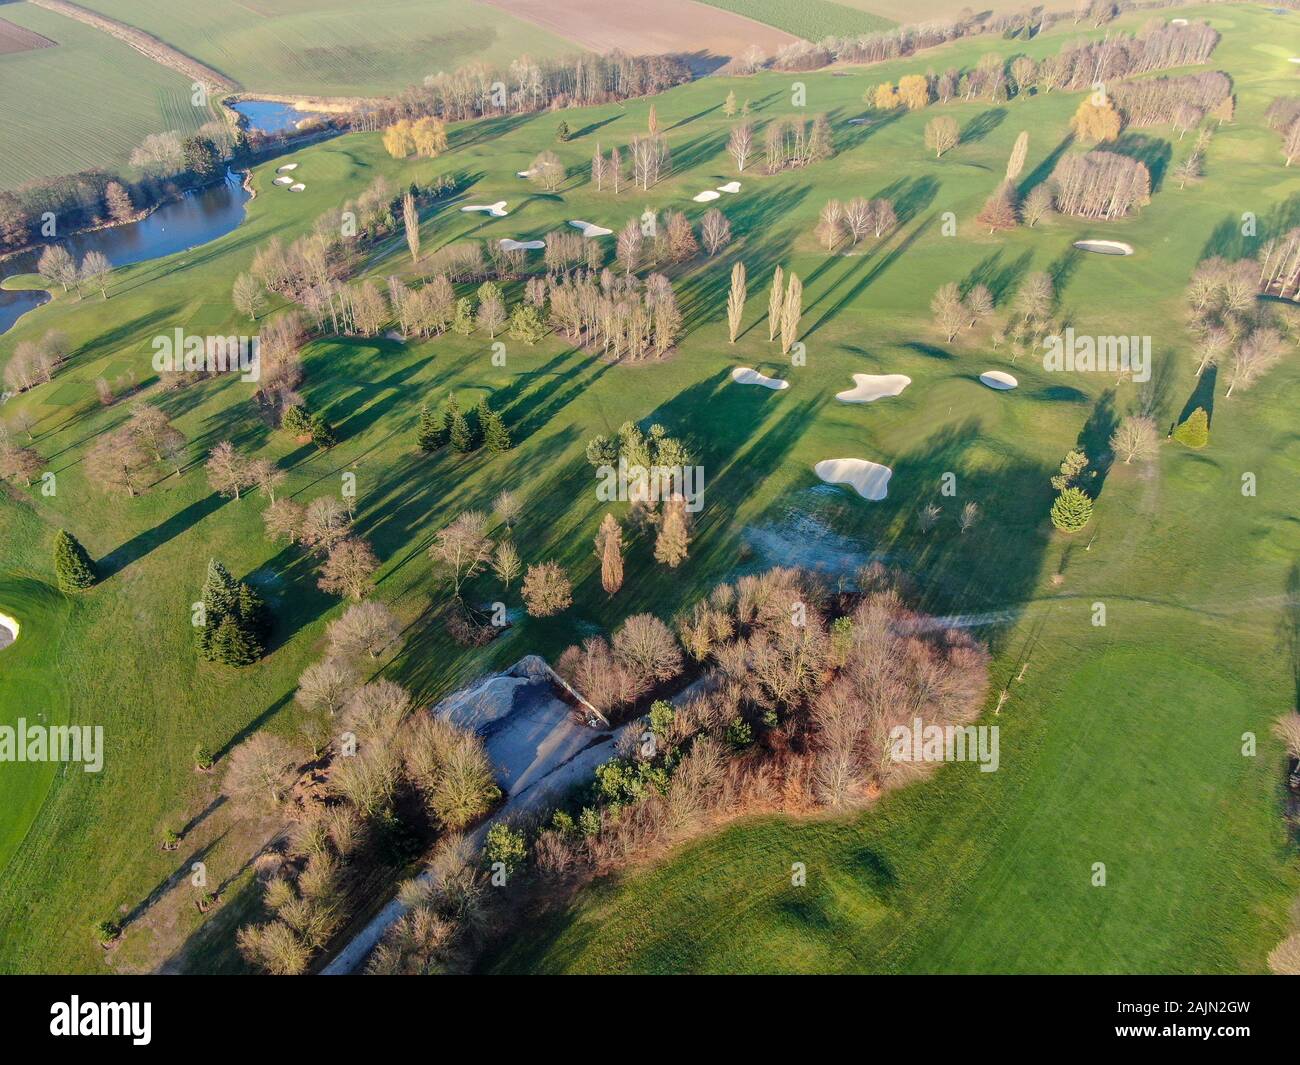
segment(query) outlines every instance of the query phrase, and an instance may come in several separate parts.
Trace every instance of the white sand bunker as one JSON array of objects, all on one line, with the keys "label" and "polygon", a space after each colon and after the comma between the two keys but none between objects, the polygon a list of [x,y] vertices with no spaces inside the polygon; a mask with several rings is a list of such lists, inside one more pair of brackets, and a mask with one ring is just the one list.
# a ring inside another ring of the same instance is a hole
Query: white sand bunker
[{"label": "white sand bunker", "polygon": [[0,613],[0,649],[7,647],[17,640],[20,627],[18,621],[7,615]]},{"label": "white sand bunker", "polygon": [[584,237],[594,237],[611,235],[613,230],[580,220],[570,220],[569,225],[579,229]]},{"label": "white sand bunker", "polygon": [[814,472],[822,481],[833,484],[849,484],[864,498],[871,501],[884,500],[887,496],[888,484],[893,472],[889,467],[858,458],[840,458],[820,461],[814,467]]},{"label": "white sand bunker", "polygon": [[994,370],[984,372],[979,376],[979,380],[988,387],[997,390],[1009,390],[1018,387],[1018,379],[1006,372]]},{"label": "white sand bunker", "polygon": [[288,176],[279,176],[273,179],[273,185],[284,186],[291,185],[293,182],[293,178]]},{"label": "white sand bunker", "polygon": [[1300,56],[1295,57],[1289,57],[1287,62],[1294,64],[1300,64]]},{"label": "white sand bunker", "polygon": [[790,382],[769,377],[751,368],[745,367],[733,368],[731,376],[735,383],[759,385],[775,390],[783,390],[790,387]]},{"label": "white sand bunker", "polygon": [[531,169],[516,172],[516,176],[522,178],[528,178],[532,176],[533,172]]},{"label": "white sand bunker", "polygon": [[545,240],[518,241],[508,238],[504,238],[499,241],[500,248],[505,251],[522,250],[536,250],[543,249],[546,245]]},{"label": "white sand bunker", "polygon": [[289,163],[277,167],[277,173],[283,173],[295,170],[299,164],[295,163]]},{"label": "white sand bunker", "polygon": [[1073,247],[1080,250],[1102,254],[1125,256],[1133,254],[1134,249],[1126,243],[1106,240],[1082,240],[1073,243]]},{"label": "white sand bunker", "polygon": [[694,202],[709,202],[720,198],[720,193],[713,190],[706,190],[693,197]]},{"label": "white sand bunker", "polygon": [[1181,26],[1190,24],[1186,18],[1174,18],[1170,20],[1171,25],[1176,25]]},{"label": "white sand bunker", "polygon": [[721,186],[717,186],[717,191],[725,193],[734,194],[738,193],[741,189],[741,182],[733,180]]},{"label": "white sand bunker", "polygon": [[301,192],[305,190],[306,186],[302,183],[296,183],[289,186],[289,191],[294,192]]},{"label": "white sand bunker", "polygon": [[840,392],[835,397],[838,401],[848,403],[870,403],[880,398],[898,396],[911,382],[911,378],[901,374],[876,375],[855,373],[852,376],[856,386],[852,389]]},{"label": "white sand bunker", "polygon": [[485,212],[495,217],[504,217],[509,213],[506,209],[507,201],[502,200],[490,205],[475,205],[465,206],[461,208],[461,212]]}]

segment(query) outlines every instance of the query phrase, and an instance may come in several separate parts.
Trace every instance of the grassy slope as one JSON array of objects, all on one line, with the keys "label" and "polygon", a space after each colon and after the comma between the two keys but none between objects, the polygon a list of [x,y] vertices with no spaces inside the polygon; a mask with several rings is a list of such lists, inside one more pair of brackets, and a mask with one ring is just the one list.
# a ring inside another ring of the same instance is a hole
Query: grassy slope
[{"label": "grassy slope", "polygon": [[[773,967],[782,941],[801,945],[789,967],[1034,967],[1258,968],[1293,892],[1275,808],[1276,750],[1248,766],[1225,755],[1209,720],[1262,729],[1288,703],[1280,659],[1259,663],[1300,538],[1286,501],[1296,496],[1300,441],[1288,417],[1300,394],[1294,365],[1221,406],[1207,454],[1165,453],[1153,477],[1116,468],[1104,486],[1094,549],[1072,551],[1045,534],[1046,474],[1097,408],[1110,379],[1049,377],[1020,359],[1020,391],[998,396],[974,382],[979,371],[1008,364],[981,336],[946,350],[930,332],[927,301],[942,281],[983,278],[1005,299],[1027,269],[1055,268],[1076,330],[1150,334],[1173,368],[1163,399],[1170,418],[1191,391],[1179,294],[1195,260],[1232,243],[1239,201],[1267,216],[1288,194],[1272,137],[1258,128],[1263,108],[1291,72],[1248,43],[1281,27],[1264,13],[1215,8],[1210,15],[1230,33],[1215,61],[1238,79],[1240,120],[1217,135],[1200,188],[1162,191],[1137,220],[1106,228],[1140,248],[1130,261],[1070,254],[1070,241],[1097,229],[1065,221],[996,238],[940,235],[941,210],[969,220],[996,183],[1016,133],[1031,129],[1030,173],[1058,144],[1076,96],[951,109],[978,137],[940,162],[924,158],[921,114],[868,131],[844,125],[865,87],[915,68],[973,60],[999,43],[981,41],[848,77],[807,75],[810,108],[830,111],[844,144],[834,164],[771,179],[754,175],[727,208],[752,279],[746,336],[729,350],[722,310],[729,261],[693,271],[679,283],[693,334],[667,366],[611,367],[549,339],[532,350],[512,343],[507,368],[490,370],[485,338],[448,338],[409,348],[383,340],[315,344],[305,393],[340,426],[344,443],[326,457],[291,445],[256,418],[245,385],[220,380],[163,400],[200,454],[223,437],[282,461],[301,500],[335,489],[341,469],[357,471],[361,528],[385,562],[380,594],[414,622],[429,604],[430,572],[422,553],[434,529],[463,505],[484,505],[502,486],[521,489],[530,506],[516,536],[526,559],[560,558],[579,574],[575,607],[554,624],[523,623],[485,650],[457,653],[426,619],[391,673],[427,698],[528,649],[553,654],[576,636],[646,608],[665,615],[740,567],[785,560],[758,525],[801,547],[811,521],[916,569],[934,609],[976,611],[1040,601],[1017,627],[993,633],[1000,681],[1044,611],[1052,622],[1005,719],[1004,770],[988,779],[953,769],[856,822],[757,822],[700,844],[656,873],[681,887],[658,903],[635,882],[615,898],[597,894],[551,945],[533,945],[502,964],[589,969],[712,964],[658,937],[688,913],[715,930],[713,956],[743,967]],[[179,324],[193,332],[239,331],[225,293],[271,233],[293,234],[383,171],[397,180],[453,169],[475,177],[464,203],[510,198],[511,217],[489,221],[446,208],[426,220],[426,247],[460,235],[535,237],[574,217],[616,226],[648,205],[702,212],[689,195],[732,177],[719,102],[729,86],[756,102],[759,120],[782,114],[787,78],[694,84],[655,101],[674,148],[677,174],[646,196],[598,196],[576,177],[559,197],[535,196],[512,174],[552,141],[553,115],[497,121],[457,131],[454,152],[433,163],[394,164],[371,135],[350,136],[298,154],[308,192],[289,197],[261,170],[246,226],[208,248],[118,272],[109,302],[58,298],[0,341],[0,361],[17,341],[58,326],[80,347],[60,384],[24,398],[41,416],[37,445],[59,476],[58,496],[0,510],[0,538],[19,547],[0,578],[44,577],[51,529],[66,524],[107,564],[108,582],[75,605],[56,659],[74,721],[105,724],[109,760],[103,775],[56,777],[30,833],[0,876],[0,926],[24,930],[0,944],[0,969],[92,969],[102,964],[85,928],[115,907],[130,912],[194,856],[161,854],[153,841],[209,807],[213,783],[188,771],[195,741],[220,749],[252,726],[293,732],[292,684],[339,605],[316,592],[309,566],[261,539],[258,500],[217,501],[194,469],[134,501],[104,498],[83,480],[79,460],[91,437],[126,414],[94,404],[92,382],[107,367],[146,367],[151,336]],[[600,516],[581,451],[587,436],[648,415],[693,439],[708,471],[707,503],[689,564],[662,581],[643,542],[631,550],[625,591],[607,603],[588,546]],[[195,663],[185,617],[212,554],[265,588],[281,621],[279,642],[265,662],[236,674]],[[491,388],[521,443],[510,456],[416,459],[409,443],[419,403],[452,385],[465,403]],[[884,252],[827,259],[806,236],[824,199],[888,190],[910,209],[910,219]],[[842,920],[781,903],[769,914],[754,878],[731,878],[740,853],[750,862],[824,859]],[[784,368],[765,340],[765,284],[776,260],[805,278],[807,368]],[[874,506],[814,481],[812,463],[842,454],[874,458],[896,468],[891,500]],[[1111,861],[1117,911],[1109,938],[1057,955],[1062,935],[1091,938],[1089,900],[1054,891],[1094,860]],[[644,128],[648,100],[568,117],[577,139],[556,149],[577,172],[598,137],[608,146]],[[951,501],[935,534],[918,538],[909,518],[950,469],[987,515],[976,533],[956,535]],[[236,899],[247,842],[219,806],[195,830],[194,845]],[[192,908],[155,923],[163,901],[132,926],[114,964],[145,965],[199,921]],[[1135,840],[1158,847],[1142,877],[1204,912],[1204,935],[1182,940],[1183,902],[1145,913],[1125,888]],[[862,409],[833,403],[854,371],[910,373],[915,383],[903,396]],[[1012,959],[975,931],[995,899],[1027,933]],[[789,374],[796,386],[781,395],[726,383],[733,364]],[[1069,847],[1024,812],[1074,830],[1097,824],[1096,846]],[[901,932],[862,877],[898,881],[889,905],[914,917]],[[1232,795],[1231,856],[1203,825]],[[203,966],[230,966],[228,937],[208,935],[199,952]],[[1085,620],[1094,597],[1112,602],[1112,626],[1094,631]],[[629,922],[622,939],[590,922],[604,905]],[[1235,485],[1243,468],[1259,473],[1261,497],[1243,502]],[[884,863],[853,864],[864,837],[891,851]],[[5,800],[30,802],[31,786],[4,775]],[[1140,745],[1126,748],[1111,723],[1136,723]],[[1137,815],[1160,808],[1162,832],[1147,834]],[[1187,868],[1209,868],[1220,891],[1199,887]],[[1118,694],[1091,702],[1083,696],[1100,678]],[[1205,604],[1225,603],[1225,617],[1201,625]],[[1055,590],[1042,577],[1064,566],[1067,581]],[[952,905],[974,916],[945,928]],[[1027,890],[1040,914],[1013,901]],[[1255,611],[1227,607],[1267,596]],[[406,269],[396,255],[376,272]]]},{"label": "grassy slope", "polygon": [[884,29],[894,24],[890,19],[835,0],[702,0],[709,5],[739,14],[815,42],[829,35],[841,36],[869,33]]},{"label": "grassy slope", "polygon": [[397,91],[428,76],[478,61],[501,67],[524,54],[535,57],[580,51],[578,46],[489,6],[455,0],[374,0],[361,6],[349,0],[293,0],[271,4],[243,4],[225,0],[92,0],[86,6],[145,30],[233,78],[250,91],[336,95],[374,95]]},{"label": "grassy slope", "polygon": [[0,56],[0,98],[6,101],[0,132],[0,188],[12,188],[32,179],[98,167],[124,167],[132,149],[149,133],[176,128],[188,134],[213,117],[209,109],[192,107],[189,80],[141,55],[126,45],[93,28],[29,4],[9,4],[4,6],[5,19],[58,41],[58,46]]}]

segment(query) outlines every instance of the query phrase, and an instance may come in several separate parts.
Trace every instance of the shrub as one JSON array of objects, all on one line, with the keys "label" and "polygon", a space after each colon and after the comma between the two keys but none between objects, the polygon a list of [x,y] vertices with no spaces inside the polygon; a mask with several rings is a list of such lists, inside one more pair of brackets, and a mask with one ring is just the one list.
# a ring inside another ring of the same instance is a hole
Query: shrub
[{"label": "shrub", "polygon": [[1177,426],[1172,434],[1174,439],[1188,447],[1199,449],[1205,447],[1209,441],[1208,415],[1204,408],[1196,407],[1184,422]]},{"label": "shrub", "polygon": [[101,920],[94,927],[94,933],[98,942],[102,945],[107,946],[118,938],[121,934],[121,926],[112,920]]},{"label": "shrub", "polygon": [[484,859],[491,867],[499,862],[507,874],[511,874],[522,865],[527,855],[527,845],[522,832],[512,828],[503,822],[497,822],[490,827],[486,836],[483,852]]},{"label": "shrub", "polygon": [[1051,508],[1051,519],[1054,526],[1065,532],[1075,532],[1085,527],[1092,518],[1093,500],[1079,488],[1067,487],[1059,493]]}]

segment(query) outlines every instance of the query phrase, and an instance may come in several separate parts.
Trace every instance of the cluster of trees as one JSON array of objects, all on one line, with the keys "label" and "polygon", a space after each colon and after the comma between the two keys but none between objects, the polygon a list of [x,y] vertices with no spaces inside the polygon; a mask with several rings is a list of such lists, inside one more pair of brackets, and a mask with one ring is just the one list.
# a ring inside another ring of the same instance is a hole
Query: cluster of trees
[{"label": "cluster of trees", "polygon": [[47,331],[40,341],[21,341],[15,347],[4,372],[5,390],[15,393],[23,392],[50,381],[59,367],[68,357],[68,340],[65,334],[55,331]]},{"label": "cluster of trees", "polygon": [[1051,478],[1051,486],[1058,492],[1050,511],[1050,518],[1055,527],[1067,533],[1079,531],[1087,525],[1092,518],[1093,498],[1078,484],[1086,475],[1090,478],[1096,477],[1096,471],[1089,471],[1089,459],[1082,449],[1072,449],[1060,464],[1059,472]]},{"label": "cluster of trees", "polygon": [[460,407],[455,395],[451,393],[442,407],[432,411],[427,404],[422,406],[417,422],[416,443],[423,452],[430,453],[449,444],[458,452],[467,453],[481,446],[494,454],[509,450],[513,445],[509,431],[500,414],[492,410],[487,397],[483,396],[467,417]]},{"label": "cluster of trees", "polygon": [[1087,218],[1108,220],[1125,216],[1135,209],[1150,202],[1150,174],[1145,163],[1117,153],[1095,150],[1082,155],[1067,155],[1058,162],[1051,176],[1054,208],[1059,212]]},{"label": "cluster of trees", "polygon": [[188,446],[184,435],[172,425],[166,414],[158,408],[147,404],[141,404],[132,410],[130,418],[118,428],[99,434],[85,456],[87,477],[103,491],[123,491],[130,499],[145,491],[155,466],[163,465],[178,477],[188,454]]},{"label": "cluster of trees", "polygon": [[1209,115],[1221,122],[1232,119],[1234,111],[1231,81],[1226,74],[1216,70],[1174,77],[1142,78],[1120,82],[1110,92],[1127,126],[1140,127],[1169,123],[1184,131],[1194,127]]},{"label": "cluster of trees", "polygon": [[955,283],[947,283],[938,289],[931,302],[931,309],[936,327],[944,333],[949,343],[965,328],[972,328],[993,315],[995,309],[993,295],[986,285],[979,283],[975,284],[963,295],[960,286]]},{"label": "cluster of trees", "polygon": [[1263,250],[1264,270],[1258,261],[1245,259],[1231,262],[1217,256],[1203,260],[1193,272],[1186,294],[1189,311],[1189,326],[1197,342],[1192,352],[1197,361],[1198,376],[1210,365],[1225,365],[1229,383],[1226,395],[1230,397],[1234,390],[1247,390],[1280,361],[1289,345],[1272,306],[1255,298],[1262,285],[1267,283],[1269,262],[1275,261],[1275,249],[1267,247]]},{"label": "cluster of trees", "polygon": [[564,568],[552,561],[528,565],[526,570],[513,540],[513,526],[521,510],[519,500],[510,491],[502,491],[494,502],[494,516],[500,532],[499,539],[494,539],[492,516],[477,510],[464,511],[436,533],[428,553],[450,584],[451,599],[447,620],[449,632],[460,643],[470,646],[488,641],[502,630],[484,619],[483,612],[466,598],[465,590],[471,581],[490,568],[506,590],[523,573],[521,593],[527,612],[533,617],[549,617],[566,609],[572,604],[572,584]]},{"label": "cluster of trees", "polygon": [[767,123],[764,133],[765,166],[768,174],[775,174],[787,169],[801,168],[834,156],[834,142],[829,122],[824,114],[818,114],[810,121],[799,117],[777,118]]},{"label": "cluster of trees", "polygon": [[[633,241],[626,230],[620,236],[620,254],[629,272],[619,279],[606,269],[598,278],[586,272],[550,280],[550,324],[568,337],[600,351],[609,359],[638,361],[650,357],[663,358],[682,335],[683,319],[670,283],[663,274],[651,273],[643,282],[630,272],[639,255],[640,244]],[[641,230],[634,223],[632,227],[639,236]]]},{"label": "cluster of trees", "polygon": [[892,200],[885,198],[869,199],[856,197],[845,204],[838,200],[829,200],[820,213],[815,233],[819,241],[825,245],[828,251],[833,250],[846,240],[855,246],[864,238],[873,237],[879,240],[887,237],[897,228],[898,220]]},{"label": "cluster of trees", "polygon": [[1264,243],[1259,254],[1260,266],[1259,291],[1294,301],[1300,301],[1300,227],[1292,229],[1280,238],[1271,238]]},{"label": "cluster of trees", "polygon": [[[12,437],[8,425],[0,424],[0,479],[29,488],[41,474],[44,463],[40,454],[33,448],[18,444]],[[29,422],[26,426],[30,444],[31,436],[31,426]]]},{"label": "cluster of trees", "polygon": [[445,123],[435,116],[427,115],[413,120],[402,118],[383,130],[382,141],[391,158],[405,159],[413,155],[422,158],[435,158],[448,148],[448,137]]},{"label": "cluster of trees", "polygon": [[[904,75],[900,80],[896,89],[891,81],[883,83],[864,93],[864,102],[870,103],[878,110],[887,111],[902,107],[908,110],[918,110],[927,106],[932,100],[930,80],[926,75]],[[952,89],[948,82],[948,74],[939,79],[943,83],[942,88],[936,87],[935,91],[940,99],[946,102],[952,95]]]},{"label": "cluster of trees", "polygon": [[[636,136],[622,151],[615,145],[606,157],[598,141],[596,145],[591,164],[591,181],[599,192],[607,188],[617,196],[631,181],[633,188],[645,191],[670,174],[672,166],[671,151],[666,136],[653,131],[649,134]],[[539,168],[545,165],[543,157],[554,153],[543,153],[533,163],[529,173],[534,180],[553,181],[548,187],[553,191],[563,180],[564,172],[561,165],[556,179],[554,164],[550,167],[550,177],[544,180],[539,177]]]},{"label": "cluster of trees", "polygon": [[[266,921],[242,926],[237,935],[238,948],[249,963],[277,975],[300,975],[340,928],[370,885],[368,871],[414,857],[431,835],[441,834],[443,843],[459,839],[458,833],[487,814],[501,796],[480,738],[418,708],[408,691],[386,679],[360,683],[356,647],[335,639],[345,621],[378,604],[357,605],[331,626],[330,655],[302,673],[296,698],[306,715],[302,735],[312,749],[310,771],[318,788],[295,788],[306,754],[274,734],[259,732],[232,751],[223,789],[244,816],[275,816],[283,820],[288,841],[258,859]],[[390,614],[384,627],[397,628]]]},{"label": "cluster of trees", "polygon": [[106,299],[107,278],[112,268],[107,256],[96,250],[88,251],[79,265],[63,245],[48,245],[38,259],[37,273],[49,285],[59,285],[66,293],[72,286],[81,297],[81,285],[85,283],[101,291],[101,297]]},{"label": "cluster of trees", "polygon": [[236,581],[223,564],[212,558],[208,565],[201,596],[201,616],[195,619],[197,649],[203,659],[241,667],[256,661],[265,653],[264,642],[270,628],[270,618],[262,600],[247,583]]},{"label": "cluster of trees", "polygon": [[617,52],[606,55],[587,53],[535,61],[525,56],[510,63],[507,69],[492,69],[478,62],[449,73],[439,73],[379,103],[368,103],[352,114],[351,123],[356,129],[379,130],[402,120],[434,115],[449,123],[489,115],[518,114],[587,106],[655,94],[691,80],[690,68],[678,57],[661,55],[632,56]]}]

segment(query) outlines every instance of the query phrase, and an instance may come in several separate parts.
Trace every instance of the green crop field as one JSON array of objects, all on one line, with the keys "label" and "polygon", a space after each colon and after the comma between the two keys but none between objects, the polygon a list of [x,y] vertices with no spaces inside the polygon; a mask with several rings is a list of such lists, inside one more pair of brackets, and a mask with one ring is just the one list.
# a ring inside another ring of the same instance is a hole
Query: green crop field
[{"label": "green crop field", "polygon": [[57,46],[0,55],[0,97],[6,102],[0,125],[0,188],[13,188],[29,180],[99,167],[124,168],[131,151],[147,134],[174,129],[188,134],[214,117],[209,109],[192,107],[190,80],[154,62],[97,29],[26,3],[4,5],[4,19],[56,41]]},{"label": "green crop field", "polygon": [[[1199,259],[1254,251],[1241,235],[1242,212],[1255,214],[1261,240],[1300,218],[1300,200],[1263,113],[1272,97],[1294,90],[1294,68],[1257,41],[1300,52],[1300,15],[1218,4],[1178,14],[1209,19],[1225,35],[1209,66],[1232,74],[1238,114],[1214,133],[1203,181],[1181,190],[1167,175],[1135,218],[1102,225],[1060,217],[992,236],[973,223],[1023,129],[1031,138],[1024,182],[1040,181],[1063,152],[1079,93],[943,105],[860,127],[864,90],[907,73],[976,63],[984,53],[1048,55],[1078,31],[1067,26],[1028,43],[977,39],[862,71],[804,73],[809,113],[826,112],[837,137],[836,159],[771,177],[747,168],[740,194],[719,199],[737,238],[720,255],[669,270],[690,333],[667,361],[615,365],[552,336],[531,347],[507,339],[507,365],[494,366],[486,334],[419,342],[333,337],[308,347],[303,396],[339,429],[340,445],[321,454],[274,431],[251,401],[252,387],[227,376],[168,394],[145,391],[190,439],[190,466],[129,501],[88,484],[82,460],[97,434],[122,423],[126,403],[100,406],[94,379],[129,365],[149,384],[150,338],[179,326],[198,334],[248,331],[229,303],[230,284],[271,236],[290,240],[383,174],[397,187],[441,173],[467,174],[470,187],[423,218],[424,252],[465,237],[535,239],[580,218],[617,229],[647,209],[705,213],[692,196],[734,178],[722,98],[750,99],[756,124],[787,115],[789,75],[704,79],[650,100],[454,126],[449,151],[434,161],[392,161],[375,134],[349,134],[259,167],[245,224],[207,247],[114,271],[108,301],[60,294],[0,338],[0,365],[20,342],[57,328],[70,336],[74,357],[56,378],[5,405],[37,416],[34,445],[58,480],[55,495],[12,489],[0,508],[0,609],[30,618],[18,645],[0,653],[0,722],[41,713],[105,727],[104,772],[0,773],[0,971],[242,971],[231,933],[251,905],[249,858],[271,827],[238,822],[190,758],[197,741],[222,755],[254,729],[295,736],[294,683],[344,606],[318,590],[312,559],[263,537],[259,496],[227,501],[210,491],[200,463],[219,440],[280,463],[299,501],[335,492],[345,471],[357,475],[357,527],[383,562],[376,594],[407,624],[406,647],[384,672],[428,701],[531,651],[553,658],[569,643],[647,609],[666,619],[719,582],[772,564],[816,564],[839,551],[882,556],[916,576],[927,610],[969,617],[994,654],[987,722],[1002,727],[1000,771],[953,765],[850,818],[749,818],[594,886],[482,962],[487,971],[928,971],[1257,972],[1283,934],[1300,879],[1283,815],[1283,753],[1269,723],[1295,705],[1300,585],[1300,360],[1294,351],[1254,389],[1225,398],[1219,377],[1210,447],[1196,453],[1165,442],[1153,464],[1109,467],[1089,532],[1065,538],[1048,525],[1049,475],[1079,439],[1095,448],[1142,387],[1104,374],[1046,372],[1033,352],[1017,360],[982,327],[947,344],[931,323],[930,297],[946,281],[988,284],[1002,312],[1029,271],[1051,271],[1065,317],[1078,333],[1152,335],[1157,367],[1150,390],[1163,429],[1197,391],[1182,292]],[[624,589],[606,597],[591,543],[602,514],[583,446],[628,419],[660,423],[689,441],[707,472],[706,496],[689,559],[667,579],[643,536],[628,548]],[[442,596],[425,552],[435,531],[467,506],[484,507],[505,487],[526,501],[514,538],[527,562],[556,559],[574,574],[574,606],[552,620],[524,618],[486,648],[458,649],[428,613]],[[263,590],[278,621],[268,657],[239,671],[197,661],[188,616],[211,556]],[[503,455],[418,454],[412,433],[420,406],[454,390],[466,406],[487,392],[510,425],[517,447]],[[596,140],[607,149],[645,130],[651,104],[673,148],[674,172],[647,193],[597,193],[585,177]],[[903,224],[881,247],[829,256],[811,235],[825,201],[892,197]],[[766,290],[776,263],[803,279],[805,366],[792,366],[767,339]],[[106,579],[69,603],[51,591],[50,539],[62,526],[83,540]],[[816,461],[862,455],[893,467],[888,499],[874,504],[815,478]],[[864,406],[835,402],[855,372],[909,374],[906,393]],[[205,920],[173,880],[202,859],[228,900]],[[729,345],[724,307],[730,266],[739,258],[750,272],[743,336]],[[545,194],[514,175],[547,148],[571,170],[559,192]],[[1175,165],[1192,145],[1155,126],[1120,144]],[[925,123],[951,113],[967,136],[940,160],[923,147]],[[939,485],[950,471],[984,517],[965,535]],[[398,236],[365,266],[377,280],[414,270]],[[1081,254],[1072,242],[1099,235],[1134,245],[1129,258]],[[107,959],[88,929],[115,913],[128,928]],[[732,383],[737,365],[790,379],[782,393]],[[1015,373],[1019,389],[993,393],[976,379],[989,368]],[[270,183],[286,160],[308,188],[294,196]],[[937,528],[921,533],[914,515],[928,501],[944,505]],[[503,199],[510,215],[488,219],[457,208]],[[179,853],[158,848],[166,829],[192,825]],[[808,887],[790,887],[792,863],[807,865]],[[36,696],[22,682],[35,669],[47,687]],[[1106,887],[1091,887],[1094,863],[1106,865]],[[1258,754],[1243,756],[1243,734],[1258,736]],[[1256,475],[1258,495],[1242,496],[1245,472]],[[561,116],[574,139],[555,142]]]},{"label": "green crop field", "polygon": [[502,67],[525,54],[537,58],[580,51],[578,46],[488,5],[447,0],[376,0],[362,5],[346,0],[261,0],[251,3],[221,0],[90,0],[85,6],[142,29],[232,78],[250,91],[348,96],[380,95],[420,83],[426,77],[479,61]]},{"label": "green crop field", "polygon": [[827,36],[851,36],[886,29],[895,23],[890,19],[873,13],[863,5],[842,3],[834,0],[704,0],[708,5],[736,13],[815,42]]}]

